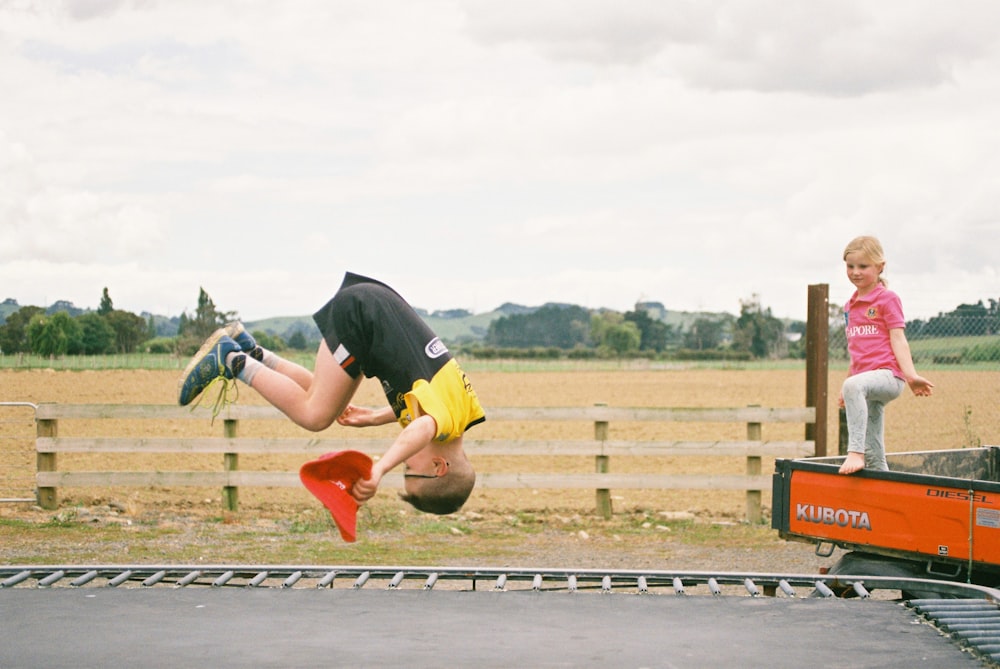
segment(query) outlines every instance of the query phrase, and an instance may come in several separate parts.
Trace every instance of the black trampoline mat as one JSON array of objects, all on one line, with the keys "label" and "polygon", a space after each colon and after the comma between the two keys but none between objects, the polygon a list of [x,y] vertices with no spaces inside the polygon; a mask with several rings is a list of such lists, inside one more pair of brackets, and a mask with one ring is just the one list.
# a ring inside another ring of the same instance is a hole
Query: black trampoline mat
[{"label": "black trampoline mat", "polygon": [[902,604],[886,600],[513,591],[504,592],[419,590],[231,588],[13,588],[0,590],[0,616],[3,631],[0,656],[1,669],[79,667],[411,667],[669,667],[673,668],[740,667],[980,667],[982,663]]}]

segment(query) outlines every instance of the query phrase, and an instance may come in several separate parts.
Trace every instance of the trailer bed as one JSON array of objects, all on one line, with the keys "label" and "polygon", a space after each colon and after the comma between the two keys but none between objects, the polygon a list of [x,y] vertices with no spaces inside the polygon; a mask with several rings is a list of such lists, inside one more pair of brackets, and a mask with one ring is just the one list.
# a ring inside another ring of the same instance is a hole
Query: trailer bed
[{"label": "trailer bed", "polygon": [[1000,447],[991,447],[889,454],[889,472],[864,471],[849,476],[837,473],[843,457],[777,460],[772,484],[773,500],[772,526],[782,538],[815,542],[819,555],[825,546],[832,553],[833,547],[922,563],[930,575],[994,586],[1000,579]]}]

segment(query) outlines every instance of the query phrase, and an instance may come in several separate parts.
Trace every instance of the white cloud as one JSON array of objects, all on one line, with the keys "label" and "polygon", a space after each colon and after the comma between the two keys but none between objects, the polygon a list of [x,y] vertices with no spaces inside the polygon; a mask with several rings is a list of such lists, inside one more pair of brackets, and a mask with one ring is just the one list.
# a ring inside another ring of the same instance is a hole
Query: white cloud
[{"label": "white cloud", "polygon": [[628,310],[637,299],[663,301],[669,308],[735,311],[754,292],[780,316],[804,317],[807,285],[830,282],[832,300],[847,297],[839,253],[851,236],[871,232],[884,238],[891,275],[913,317],[927,317],[965,301],[1000,297],[993,250],[1000,238],[1000,140],[993,120],[1000,114],[999,7],[991,2],[818,2],[790,4],[768,0],[500,3],[472,0],[361,3],[297,0],[290,3],[92,0],[0,5],[0,88],[12,92],[0,107],[0,294],[28,303],[65,299],[95,307],[105,286],[120,307],[173,313],[192,308],[203,286],[221,308],[253,318],[311,312],[335,290],[346,268],[384,278],[423,308],[489,310],[506,301],[533,304],[554,301]]}]

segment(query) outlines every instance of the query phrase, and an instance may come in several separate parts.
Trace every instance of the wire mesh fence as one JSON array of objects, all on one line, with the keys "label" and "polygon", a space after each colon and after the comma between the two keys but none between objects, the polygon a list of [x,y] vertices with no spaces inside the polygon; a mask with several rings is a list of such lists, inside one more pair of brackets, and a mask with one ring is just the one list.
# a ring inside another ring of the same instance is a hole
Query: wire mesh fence
[{"label": "wire mesh fence", "polygon": [[[925,320],[919,319],[907,322],[905,331],[917,369],[929,366],[959,367],[966,369],[978,369],[995,370],[1000,369],[1000,316],[997,305],[991,300],[992,308],[960,309]],[[830,362],[842,361],[846,364],[848,359],[846,339],[839,307],[831,322],[829,341],[830,345]]]},{"label": "wire mesh fence", "polygon": [[[912,409],[900,413],[895,407],[887,410],[887,432],[896,423],[900,431],[905,430],[909,440],[925,440],[919,448],[957,448],[1000,444],[1000,314],[997,301],[991,300],[989,305],[964,305],[953,311],[925,320],[908,321],[905,331],[916,370],[935,384],[933,397],[913,403]],[[837,307],[831,315],[829,336],[830,396],[836,400],[849,363],[842,315]]]}]

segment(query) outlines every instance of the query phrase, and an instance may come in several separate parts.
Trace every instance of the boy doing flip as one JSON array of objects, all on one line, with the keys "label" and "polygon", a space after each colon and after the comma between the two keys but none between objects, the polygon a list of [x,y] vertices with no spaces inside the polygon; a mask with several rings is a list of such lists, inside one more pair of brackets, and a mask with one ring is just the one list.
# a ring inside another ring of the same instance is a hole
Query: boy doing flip
[{"label": "boy doing flip", "polygon": [[[419,510],[444,515],[461,509],[475,484],[475,473],[463,449],[463,433],[470,427],[485,420],[485,414],[466,375],[444,345],[405,300],[389,286],[375,280],[348,272],[335,296],[313,315],[322,336],[312,372],[259,346],[240,323],[232,323],[212,334],[189,364],[181,380],[179,404],[187,405],[217,378],[236,379],[246,383],[298,425],[312,431],[321,431],[334,423],[357,427],[381,425],[396,421],[404,428],[382,457],[373,464],[370,478],[356,482],[350,493],[361,504],[375,495],[383,475],[401,463],[405,466],[403,499]],[[350,401],[365,376],[378,378],[389,404],[380,410],[351,405]]]}]

